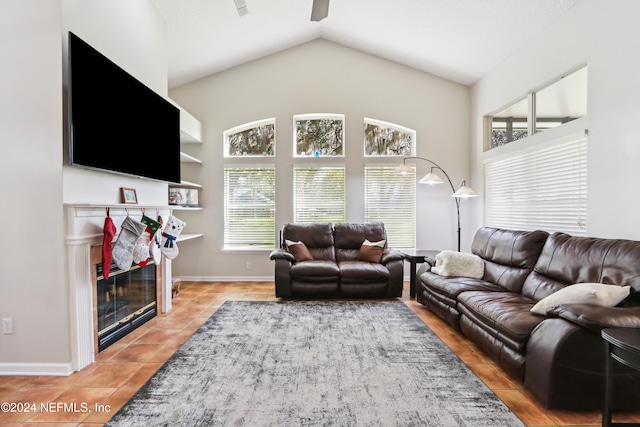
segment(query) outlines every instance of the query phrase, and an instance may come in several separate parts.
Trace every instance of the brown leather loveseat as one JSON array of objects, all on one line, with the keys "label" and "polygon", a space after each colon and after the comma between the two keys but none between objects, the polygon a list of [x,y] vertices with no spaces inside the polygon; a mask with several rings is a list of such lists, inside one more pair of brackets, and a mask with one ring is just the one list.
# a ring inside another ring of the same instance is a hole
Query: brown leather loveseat
[{"label": "brown leather loveseat", "polygon": [[401,296],[403,287],[403,255],[399,252],[388,248],[385,228],[383,223],[348,224],[313,223],[315,224],[288,224],[283,227],[281,237],[283,247],[275,250],[270,255],[270,259],[275,260],[275,297],[291,298],[334,297],[358,297],[373,298]]},{"label": "brown leather loveseat", "polygon": [[[472,246],[472,253],[480,257],[485,266],[482,278],[452,277],[435,274],[429,264],[423,264],[417,275],[417,300],[463,334],[494,360],[504,371],[517,380],[548,409],[597,410],[602,406],[605,357],[605,346],[599,332],[605,327],[640,327],[640,241],[576,237],[561,233],[515,231],[484,227],[477,231]],[[614,410],[640,410],[640,373],[617,364],[614,374]],[[602,293],[626,297],[612,306],[600,305]],[[599,293],[580,295],[583,289],[593,287],[594,282]],[[578,299],[564,301],[558,296],[569,294]],[[542,314],[530,311],[535,305]]]}]

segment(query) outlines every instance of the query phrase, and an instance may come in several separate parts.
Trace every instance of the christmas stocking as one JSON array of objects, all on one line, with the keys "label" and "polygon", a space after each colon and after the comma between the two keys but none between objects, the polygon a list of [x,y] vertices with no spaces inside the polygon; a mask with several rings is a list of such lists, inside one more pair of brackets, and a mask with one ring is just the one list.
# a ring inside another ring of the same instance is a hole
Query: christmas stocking
[{"label": "christmas stocking", "polygon": [[142,216],[141,222],[147,225],[147,227],[136,243],[134,250],[134,257],[133,261],[137,264],[142,267],[146,266],[151,259],[150,256],[151,243],[160,227],[161,227],[161,223],[145,215]]},{"label": "christmas stocking", "polygon": [[161,244],[162,236],[161,236],[163,221],[161,216],[158,216],[158,223],[161,225],[152,240],[150,249],[151,255],[156,265],[159,265],[161,261]]},{"label": "christmas stocking", "polygon": [[147,228],[137,240],[134,246],[132,259],[134,263],[139,265],[142,267],[146,266],[150,259],[149,245],[150,243],[150,235]]},{"label": "christmas stocking", "polygon": [[131,267],[133,260],[133,253],[135,244],[137,240],[142,234],[146,228],[146,225],[139,221],[135,220],[128,216],[123,221],[120,232],[112,252],[113,259],[116,263],[118,267],[124,271],[128,271]]},{"label": "christmas stocking", "polygon": [[109,213],[109,208],[107,208],[107,216],[104,223],[104,233],[102,249],[102,262],[103,276],[105,280],[109,277],[110,269],[112,261],[112,252],[113,240],[117,231],[112,219],[110,218]]},{"label": "christmas stocking", "polygon": [[186,224],[184,221],[182,221],[174,216],[170,216],[166,225],[162,233],[162,245],[161,250],[163,255],[170,259],[176,258],[179,252],[176,240]]}]

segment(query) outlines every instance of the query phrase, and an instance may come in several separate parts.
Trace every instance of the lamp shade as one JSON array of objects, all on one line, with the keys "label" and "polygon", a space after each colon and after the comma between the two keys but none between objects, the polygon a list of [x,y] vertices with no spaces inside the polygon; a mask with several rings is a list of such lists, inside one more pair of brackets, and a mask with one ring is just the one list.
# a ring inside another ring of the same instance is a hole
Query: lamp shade
[{"label": "lamp shade", "polygon": [[477,197],[478,195],[473,189],[466,185],[466,181],[462,181],[462,185],[452,196],[452,197],[457,198],[462,198]]},{"label": "lamp shade", "polygon": [[427,174],[421,179],[420,179],[419,183],[426,184],[440,184],[444,182],[440,176],[432,172],[431,172]]},{"label": "lamp shade", "polygon": [[395,174],[400,174],[405,175],[408,173],[409,173],[413,172],[413,168],[409,166],[405,163],[403,163],[397,167],[394,171]]}]

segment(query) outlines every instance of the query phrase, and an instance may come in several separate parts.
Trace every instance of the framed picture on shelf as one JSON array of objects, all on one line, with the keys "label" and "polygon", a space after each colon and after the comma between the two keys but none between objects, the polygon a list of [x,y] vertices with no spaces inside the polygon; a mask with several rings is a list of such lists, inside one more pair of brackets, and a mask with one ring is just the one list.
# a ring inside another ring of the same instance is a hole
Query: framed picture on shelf
[{"label": "framed picture on shelf", "polygon": [[177,187],[169,187],[169,205],[173,205],[187,207],[199,207],[198,193],[198,189],[194,189]]},{"label": "framed picture on shelf", "polygon": [[121,192],[121,203],[128,204],[136,204],[138,203],[136,191],[134,188],[130,188],[122,187],[120,188]]}]

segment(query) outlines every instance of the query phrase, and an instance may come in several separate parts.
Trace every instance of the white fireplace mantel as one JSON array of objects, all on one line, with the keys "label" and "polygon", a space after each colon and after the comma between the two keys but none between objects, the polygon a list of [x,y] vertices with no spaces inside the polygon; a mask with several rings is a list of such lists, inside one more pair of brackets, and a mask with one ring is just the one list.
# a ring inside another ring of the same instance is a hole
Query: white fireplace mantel
[{"label": "white fireplace mantel", "polygon": [[[115,226],[119,231],[122,222],[128,215],[134,218],[141,218],[143,213],[155,219],[159,215],[166,220],[172,212],[172,206],[153,206],[118,204],[112,205],[73,204],[65,204],[67,221],[66,238],[68,265],[69,290],[71,361],[73,370],[78,371],[91,364],[95,361],[95,329],[93,311],[93,288],[96,284],[92,282],[91,247],[102,245],[104,223],[108,210]],[[160,265],[162,272],[162,306],[158,307],[159,312],[164,313],[171,310],[171,261],[163,256]]]}]

